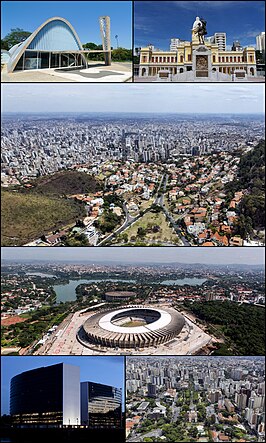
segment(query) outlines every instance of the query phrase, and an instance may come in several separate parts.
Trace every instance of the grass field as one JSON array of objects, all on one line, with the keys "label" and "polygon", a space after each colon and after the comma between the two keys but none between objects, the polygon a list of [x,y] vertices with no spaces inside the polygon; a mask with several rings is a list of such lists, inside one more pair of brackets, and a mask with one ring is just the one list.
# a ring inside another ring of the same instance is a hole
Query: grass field
[{"label": "grass field", "polygon": [[49,197],[32,193],[23,193],[8,191],[2,191],[1,207],[2,215],[1,244],[4,246],[9,246],[22,245],[47,233],[65,226],[70,223],[74,223],[77,217],[82,216],[82,207],[77,203],[60,198],[54,197]]},{"label": "grass field", "polygon": [[146,322],[144,321],[139,321],[135,320],[137,321],[130,321],[122,325],[124,327],[133,327],[142,326],[146,325]]},{"label": "grass field", "polygon": [[[149,211],[135,223],[131,227],[124,231],[128,236],[128,241],[131,242],[138,241],[141,239],[137,235],[139,228],[147,229],[148,231],[142,239],[146,242],[156,242],[170,243],[172,244],[176,241],[177,237],[172,228],[169,226],[165,216],[162,212],[158,213],[153,213]],[[153,232],[152,229],[154,226],[159,226],[159,232]]]}]

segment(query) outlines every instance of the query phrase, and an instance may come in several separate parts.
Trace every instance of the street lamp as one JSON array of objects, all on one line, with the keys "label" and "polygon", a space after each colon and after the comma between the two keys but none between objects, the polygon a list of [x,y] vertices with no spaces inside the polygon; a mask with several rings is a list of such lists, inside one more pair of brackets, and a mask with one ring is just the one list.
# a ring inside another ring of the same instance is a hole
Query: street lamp
[{"label": "street lamp", "polygon": [[116,42],[117,44],[117,49],[119,47],[118,36],[119,35],[115,35]]}]

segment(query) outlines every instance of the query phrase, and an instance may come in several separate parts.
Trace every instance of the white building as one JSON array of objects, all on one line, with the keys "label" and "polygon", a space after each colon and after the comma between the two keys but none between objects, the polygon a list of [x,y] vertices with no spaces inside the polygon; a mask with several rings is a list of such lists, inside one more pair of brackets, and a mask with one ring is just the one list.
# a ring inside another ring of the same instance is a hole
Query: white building
[{"label": "white building", "polygon": [[226,33],[222,32],[219,32],[214,34],[214,43],[217,44],[220,51],[226,51]]},{"label": "white building", "polygon": [[256,50],[260,51],[261,52],[265,52],[265,32],[261,32],[257,37],[256,35]]}]

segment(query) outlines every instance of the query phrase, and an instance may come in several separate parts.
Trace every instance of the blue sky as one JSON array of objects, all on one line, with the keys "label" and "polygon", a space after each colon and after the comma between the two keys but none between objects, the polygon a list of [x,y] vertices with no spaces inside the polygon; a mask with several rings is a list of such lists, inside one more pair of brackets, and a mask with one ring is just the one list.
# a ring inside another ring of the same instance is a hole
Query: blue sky
[{"label": "blue sky", "polygon": [[113,356],[87,357],[81,356],[83,357],[55,357],[51,356],[47,357],[37,356],[39,357],[19,356],[7,356],[1,358],[1,414],[9,414],[9,404],[10,382],[12,377],[20,373],[28,370],[60,363],[64,363],[79,366],[80,368],[80,381],[93,381],[99,383],[110,385],[115,387],[122,388],[124,393],[124,357]]},{"label": "blue sky", "polygon": [[264,113],[264,98],[265,84],[241,84],[170,84],[151,83],[147,84],[68,84],[66,89],[65,84],[46,83],[24,84],[14,83],[12,84],[2,84],[2,106],[3,112],[47,112],[129,112],[195,113],[196,108],[198,113],[239,113],[243,114]]},{"label": "blue sky", "polygon": [[234,40],[239,40],[242,45],[255,45],[255,37],[265,29],[265,22],[264,18],[265,10],[264,2],[260,1],[176,1],[136,1],[135,2],[134,14],[135,18],[135,36],[134,47],[145,46],[150,43],[161,49],[169,49],[170,38],[179,38],[191,41],[191,29],[196,16],[198,15],[204,18],[207,22],[208,37],[212,35],[216,32],[226,32],[227,36],[227,45],[231,46]]},{"label": "blue sky", "polygon": [[265,252],[264,248],[253,247],[243,248],[196,248],[198,247],[188,248],[158,247],[148,248],[134,247],[112,248],[108,247],[104,248],[82,248],[78,247],[66,248],[42,248],[9,247],[2,247],[2,259],[10,259],[16,261],[23,260],[60,260],[79,261],[102,262],[111,261],[115,264],[120,263],[126,264],[135,263],[195,263],[218,264],[234,264],[232,263],[259,265],[264,263],[264,256]]},{"label": "blue sky", "polygon": [[128,49],[132,47],[132,8],[131,1],[1,1],[2,23],[1,39],[9,33],[11,28],[21,28],[27,31],[32,32],[46,20],[54,16],[59,16],[65,18],[71,23],[79,36],[82,43],[93,42],[101,45],[101,41],[98,18],[102,15],[109,15],[111,22],[111,44],[115,49],[117,45],[115,35],[118,35],[119,46],[124,47]]}]

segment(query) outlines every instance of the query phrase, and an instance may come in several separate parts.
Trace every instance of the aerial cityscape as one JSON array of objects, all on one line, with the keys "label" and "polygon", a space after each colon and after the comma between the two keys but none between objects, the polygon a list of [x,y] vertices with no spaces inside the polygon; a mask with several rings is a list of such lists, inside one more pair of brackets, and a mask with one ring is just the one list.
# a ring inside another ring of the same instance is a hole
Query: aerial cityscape
[{"label": "aerial cityscape", "polygon": [[[264,199],[264,113],[207,113],[191,114],[179,112],[169,114],[161,113],[135,113],[134,106],[132,112],[108,113],[91,112],[25,113],[4,113],[2,128],[1,180],[3,221],[2,228],[2,245],[7,246],[113,246],[240,246],[263,245],[265,236]],[[211,86],[200,90],[195,99],[199,104],[201,96],[210,99],[211,93],[217,91]],[[241,94],[252,91],[241,87],[235,98],[241,104]],[[223,94],[217,96],[220,103],[229,93],[225,89]],[[130,96],[138,86],[131,85]],[[259,92],[263,86],[256,85],[254,91]],[[180,93],[180,87],[175,85],[177,97]],[[189,86],[188,93],[193,96],[194,90]],[[253,166],[250,173],[249,164]]]},{"label": "aerial cityscape", "polygon": [[126,357],[126,433],[128,442],[159,442],[163,441],[172,442],[238,442],[265,441],[265,362],[263,357],[137,357]]},{"label": "aerial cityscape", "polygon": [[[29,251],[31,258],[19,259],[20,248],[8,248],[9,252],[7,258],[3,257],[1,282],[2,286],[1,314],[2,334],[2,354],[35,355],[89,355],[108,354],[187,355],[193,354],[210,355],[263,355],[265,334],[265,288],[263,262],[263,248],[246,248],[241,252],[242,260],[236,255],[232,257],[228,250],[219,249],[216,255],[208,253],[201,254],[199,263],[193,252],[187,253],[192,263],[186,263],[177,249],[165,248],[136,248],[136,258],[124,263],[119,248],[114,250],[112,256],[105,247],[106,262],[91,254],[86,258],[79,257],[78,248],[71,249],[72,256],[65,252],[63,260],[57,253],[61,248],[56,248],[49,261],[35,248]],[[38,259],[34,258],[33,250],[38,252]],[[147,262],[141,261],[140,256],[146,256]],[[213,263],[208,262],[208,257],[212,257]]]}]

